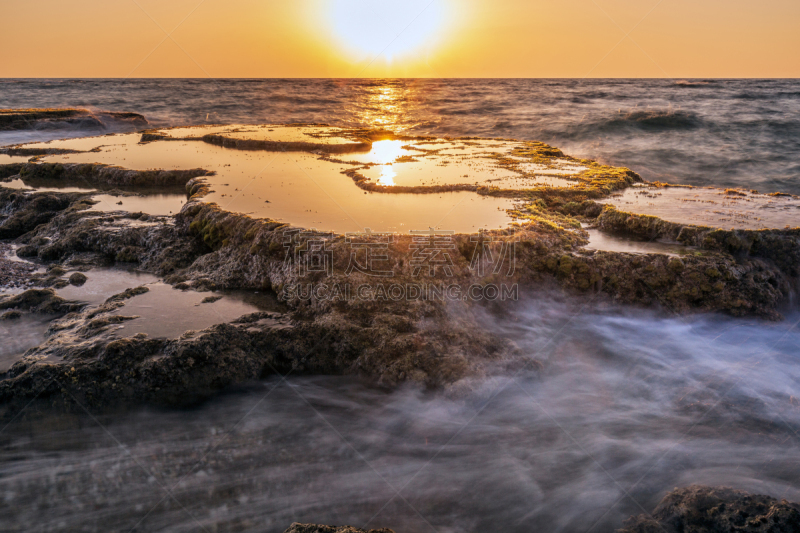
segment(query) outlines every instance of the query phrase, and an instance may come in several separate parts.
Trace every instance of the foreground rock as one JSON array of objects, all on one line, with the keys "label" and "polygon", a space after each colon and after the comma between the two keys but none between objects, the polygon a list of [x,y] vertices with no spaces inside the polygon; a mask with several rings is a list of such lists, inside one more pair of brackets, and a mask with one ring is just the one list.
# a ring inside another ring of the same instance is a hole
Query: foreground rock
[{"label": "foreground rock", "polygon": [[108,121],[129,123],[133,127],[141,128],[147,125],[146,119],[141,114],[126,112],[92,112],[86,109],[70,108],[60,109],[0,109],[0,131],[30,129],[51,129],[69,127],[80,129],[88,129],[95,128],[104,129]]},{"label": "foreground rock", "polygon": [[[652,514],[646,514],[630,518],[618,533],[797,533],[800,529],[800,504],[761,495],[753,495],[743,491],[722,487],[691,486],[675,490],[664,497]],[[284,533],[393,533],[391,529],[365,530],[349,526],[335,526],[293,523]]]},{"label": "foreground rock", "polygon": [[334,526],[310,524],[293,523],[284,533],[394,533],[393,530],[386,528],[365,530],[351,526]]},{"label": "foreground rock", "polygon": [[642,515],[630,519],[618,533],[794,533],[800,531],[800,504],[789,502],[762,495],[754,495],[735,489],[720,487],[691,486],[686,488],[677,489],[665,496],[651,515]]},{"label": "foreground rock", "polygon": [[32,264],[14,260],[8,258],[8,255],[16,252],[11,246],[5,243],[0,243],[0,286],[8,289],[12,288],[25,287],[30,285],[30,276],[35,269]]}]

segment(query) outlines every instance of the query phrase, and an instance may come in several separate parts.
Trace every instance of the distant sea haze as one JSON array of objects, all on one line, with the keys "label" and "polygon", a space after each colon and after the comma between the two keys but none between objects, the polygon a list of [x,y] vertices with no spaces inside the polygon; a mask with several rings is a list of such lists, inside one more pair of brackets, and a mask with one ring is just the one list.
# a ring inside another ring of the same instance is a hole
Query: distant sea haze
[{"label": "distant sea haze", "polygon": [[[780,191],[800,194],[800,80],[705,80],[433,79],[382,79],[350,80],[328,79],[88,79],[82,80],[0,79],[0,108],[43,107],[85,107],[97,110],[141,112],[154,127],[212,123],[326,123],[330,125],[382,128],[413,134],[498,137],[545,141],[572,155],[629,167],[650,181],[751,188],[764,192]],[[110,125],[103,131],[21,131],[0,133],[0,145],[113,131],[120,126]]]}]

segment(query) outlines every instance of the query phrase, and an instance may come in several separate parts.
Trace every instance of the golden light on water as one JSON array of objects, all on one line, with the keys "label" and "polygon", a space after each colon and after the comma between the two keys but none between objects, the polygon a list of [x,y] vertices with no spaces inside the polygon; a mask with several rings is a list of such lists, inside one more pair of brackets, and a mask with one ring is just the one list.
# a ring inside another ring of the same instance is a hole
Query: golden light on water
[{"label": "golden light on water", "polygon": [[394,179],[397,175],[391,164],[399,157],[403,154],[402,146],[404,145],[404,141],[394,140],[385,140],[381,141],[373,142],[371,153],[374,158],[375,162],[381,164],[381,174],[377,181],[380,185],[391,186],[395,185]]},{"label": "golden light on water", "polygon": [[359,101],[359,108],[356,114],[363,125],[368,127],[380,129],[388,129],[397,133],[411,127],[408,120],[411,112],[417,88],[412,85],[397,85],[390,83],[378,86],[369,86],[364,89],[366,93]]},{"label": "golden light on water", "polygon": [[401,156],[403,152],[402,147],[404,145],[404,141],[396,140],[385,140],[373,142],[371,153],[375,158],[375,162],[381,164],[388,164],[394,162],[397,158]]},{"label": "golden light on water", "polygon": [[381,170],[381,175],[378,181],[379,184],[385,186],[395,186],[394,178],[396,175],[391,165],[385,165]]},{"label": "golden light on water", "polygon": [[366,57],[388,61],[405,54],[417,53],[433,46],[442,38],[446,16],[446,5],[444,0],[329,0],[329,8],[328,17],[333,33],[339,44],[354,56]]}]

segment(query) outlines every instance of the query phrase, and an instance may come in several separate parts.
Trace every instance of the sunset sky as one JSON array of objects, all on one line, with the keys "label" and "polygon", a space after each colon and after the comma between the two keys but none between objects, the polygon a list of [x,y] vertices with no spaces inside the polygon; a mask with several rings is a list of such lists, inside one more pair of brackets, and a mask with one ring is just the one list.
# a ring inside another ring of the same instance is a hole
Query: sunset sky
[{"label": "sunset sky", "polygon": [[0,77],[554,77],[800,77],[800,0],[539,0],[414,0],[392,1],[333,0],[0,0],[1,48]]}]

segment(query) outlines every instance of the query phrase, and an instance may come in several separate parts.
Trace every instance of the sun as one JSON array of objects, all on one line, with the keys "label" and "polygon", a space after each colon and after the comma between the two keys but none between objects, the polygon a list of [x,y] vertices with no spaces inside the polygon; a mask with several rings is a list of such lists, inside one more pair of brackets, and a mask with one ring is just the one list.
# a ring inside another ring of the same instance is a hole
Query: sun
[{"label": "sun", "polygon": [[375,58],[380,55],[388,61],[395,57],[420,52],[431,47],[441,38],[444,30],[445,14],[444,0],[329,0],[329,20],[336,38],[351,54]]}]

